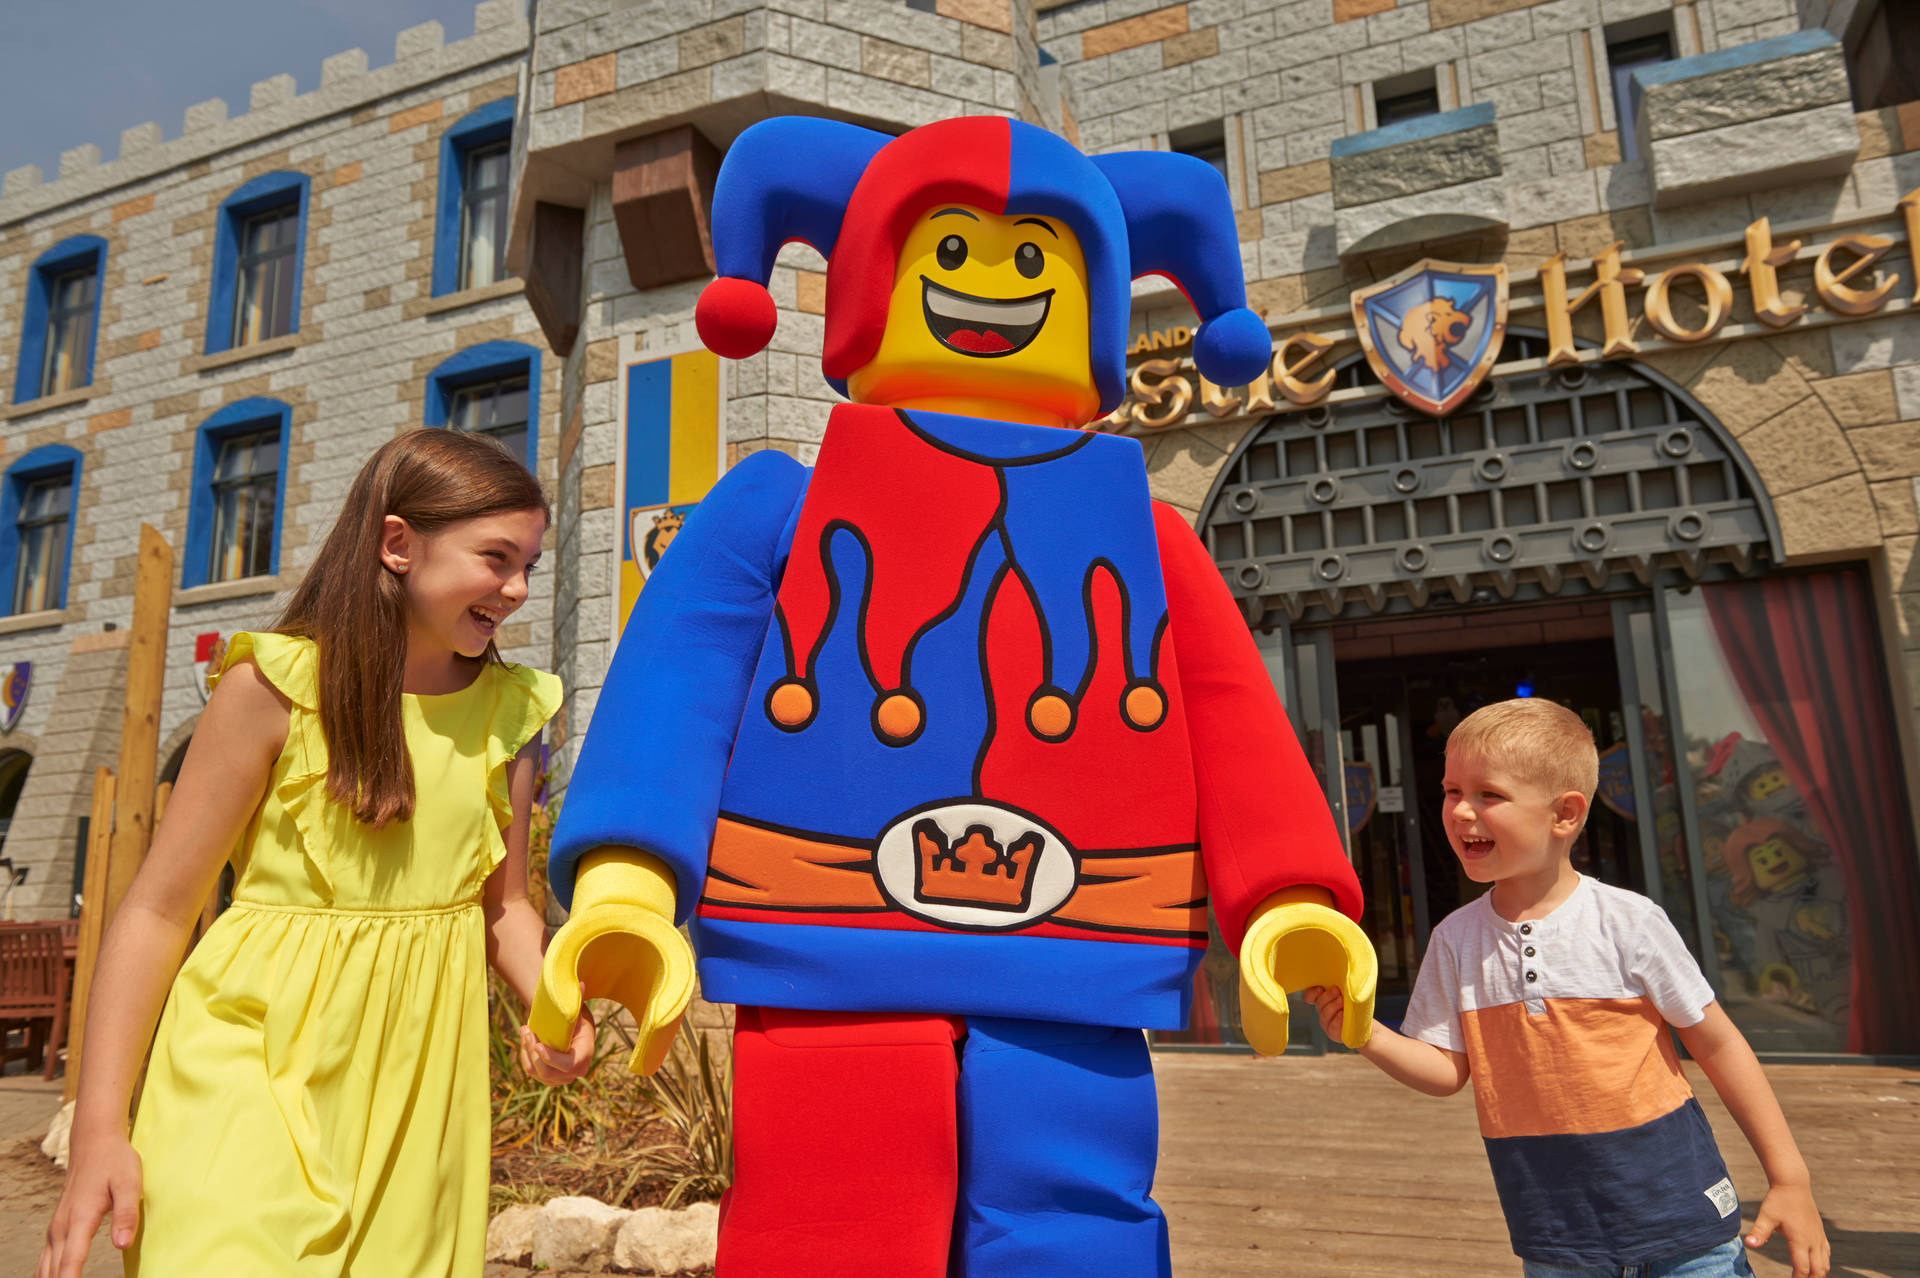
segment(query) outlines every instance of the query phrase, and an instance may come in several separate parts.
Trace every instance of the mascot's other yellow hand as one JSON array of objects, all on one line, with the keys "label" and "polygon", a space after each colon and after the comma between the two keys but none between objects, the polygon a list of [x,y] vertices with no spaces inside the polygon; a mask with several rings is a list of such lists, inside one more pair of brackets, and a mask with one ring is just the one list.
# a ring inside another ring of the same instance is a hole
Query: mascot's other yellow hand
[{"label": "mascot's other yellow hand", "polygon": [[548,1045],[564,1051],[580,1009],[582,985],[587,997],[612,999],[627,1008],[639,1030],[630,1072],[649,1075],[663,1063],[693,991],[694,961],[691,946],[673,925],[675,880],[670,870],[656,857],[632,848],[597,848],[581,859],[576,875],[572,912],[547,949],[528,1025]]},{"label": "mascot's other yellow hand", "polygon": [[1370,1037],[1377,980],[1377,957],[1371,942],[1354,922],[1325,903],[1322,889],[1294,888],[1274,893],[1253,912],[1240,951],[1241,1013],[1243,1031],[1256,1052],[1268,1055],[1282,1053],[1288,1042],[1288,993],[1318,985],[1337,986],[1343,991],[1346,1007],[1341,1039],[1347,1047],[1359,1049]]}]

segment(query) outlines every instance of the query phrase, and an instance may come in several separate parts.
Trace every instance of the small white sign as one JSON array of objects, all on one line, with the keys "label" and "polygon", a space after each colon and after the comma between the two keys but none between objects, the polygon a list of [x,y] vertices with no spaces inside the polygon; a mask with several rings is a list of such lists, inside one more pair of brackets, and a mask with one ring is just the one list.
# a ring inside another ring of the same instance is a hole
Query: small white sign
[{"label": "small white sign", "polygon": [[1380,787],[1377,799],[1377,810],[1382,813],[1403,813],[1405,809],[1404,790],[1400,786]]}]

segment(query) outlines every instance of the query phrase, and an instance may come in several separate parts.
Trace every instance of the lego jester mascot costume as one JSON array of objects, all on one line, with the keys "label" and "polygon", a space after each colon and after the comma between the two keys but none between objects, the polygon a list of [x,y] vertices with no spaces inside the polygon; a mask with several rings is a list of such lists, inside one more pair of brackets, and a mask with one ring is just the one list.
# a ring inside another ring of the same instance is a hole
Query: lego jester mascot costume
[{"label": "lego jester mascot costume", "polygon": [[[1352,1008],[1371,1009],[1374,952],[1356,925],[1360,888],[1250,635],[1207,552],[1177,512],[1152,502],[1138,441],[1079,429],[1122,401],[1131,279],[1154,272],[1174,278],[1201,315],[1193,355],[1216,384],[1246,384],[1266,367],[1269,333],[1248,309],[1225,184],[1207,163],[1169,152],[1085,156],[1051,133],[1002,117],[939,121],[896,138],[824,119],[774,118],[744,131],[727,155],[716,185],[711,231],[720,272],[696,310],[702,340],[723,357],[748,358],[772,337],[776,310],[765,288],[781,245],[799,239],[828,258],[824,375],[853,402],[832,408],[813,468],[772,450],[750,454],[701,502],[642,592],[600,695],[553,844],[550,878],[573,915],[549,948],[534,1028],[557,1042],[585,991],[625,1003],[642,1029],[634,1067],[649,1071],[664,1057],[691,989],[693,957],[674,925],[688,922],[706,998],[735,1003],[735,1182],[722,1208],[721,1277],[1168,1274],[1166,1224],[1152,1197],[1157,1112],[1144,1029],[1184,1026],[1212,910],[1242,965],[1244,1028],[1261,1051],[1285,1047],[1287,989],[1344,985]],[[1348,1013],[1348,1033],[1364,1039],[1370,1015]]]}]

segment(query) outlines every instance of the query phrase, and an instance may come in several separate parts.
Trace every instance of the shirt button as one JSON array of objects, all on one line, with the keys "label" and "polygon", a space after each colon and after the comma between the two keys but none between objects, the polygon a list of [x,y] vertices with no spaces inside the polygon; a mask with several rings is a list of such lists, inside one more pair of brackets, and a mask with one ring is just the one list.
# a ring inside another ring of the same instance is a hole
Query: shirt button
[{"label": "shirt button", "polygon": [[1529,923],[1523,923],[1520,928],[1521,933],[1524,935],[1530,935],[1532,931],[1531,924]]},{"label": "shirt button", "polygon": [[1524,951],[1524,955],[1530,958],[1535,956],[1535,947],[1530,945],[1525,947]]},{"label": "shirt button", "polygon": [[1525,974],[1525,978],[1530,983],[1537,981],[1537,973],[1532,970],[1528,970]]}]

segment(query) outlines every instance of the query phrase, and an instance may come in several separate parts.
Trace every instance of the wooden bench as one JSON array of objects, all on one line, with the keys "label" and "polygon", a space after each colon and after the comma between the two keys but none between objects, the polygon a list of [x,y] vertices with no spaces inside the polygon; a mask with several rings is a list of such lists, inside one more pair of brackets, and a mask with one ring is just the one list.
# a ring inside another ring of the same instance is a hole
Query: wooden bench
[{"label": "wooden bench", "polygon": [[[17,1057],[42,1064],[43,1078],[53,1078],[58,1051],[65,1038],[69,1005],[69,981],[63,926],[58,922],[41,924],[0,924],[0,1069]],[[24,1030],[25,1042],[16,1046],[10,1042],[14,1029]]]}]

